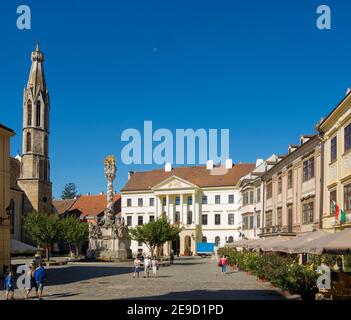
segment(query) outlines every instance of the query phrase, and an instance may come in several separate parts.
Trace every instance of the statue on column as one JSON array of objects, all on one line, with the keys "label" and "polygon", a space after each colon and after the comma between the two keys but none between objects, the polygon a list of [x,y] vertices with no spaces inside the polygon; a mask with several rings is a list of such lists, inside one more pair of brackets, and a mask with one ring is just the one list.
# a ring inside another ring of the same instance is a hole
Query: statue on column
[{"label": "statue on column", "polygon": [[116,176],[117,169],[116,164],[116,160],[114,156],[108,156],[104,161],[104,171],[107,182],[107,206],[105,210],[104,211],[104,216],[100,224],[104,226],[105,227],[111,227],[114,225],[115,221],[114,202],[113,203],[114,195],[113,182]]}]

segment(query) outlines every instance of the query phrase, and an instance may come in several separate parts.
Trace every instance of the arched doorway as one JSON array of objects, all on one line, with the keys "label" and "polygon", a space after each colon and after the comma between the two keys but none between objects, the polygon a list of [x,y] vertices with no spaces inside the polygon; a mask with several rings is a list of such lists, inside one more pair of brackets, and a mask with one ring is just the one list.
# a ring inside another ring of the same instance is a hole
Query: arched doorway
[{"label": "arched doorway", "polygon": [[233,235],[232,237],[231,235],[228,239],[228,243],[233,243],[234,241]]},{"label": "arched doorway", "polygon": [[184,255],[186,256],[190,256],[191,254],[191,237],[189,236],[185,236],[184,241]]},{"label": "arched doorway", "polygon": [[175,255],[179,256],[180,252],[180,237],[178,236],[177,240],[173,241],[172,242],[172,248],[175,254]]}]

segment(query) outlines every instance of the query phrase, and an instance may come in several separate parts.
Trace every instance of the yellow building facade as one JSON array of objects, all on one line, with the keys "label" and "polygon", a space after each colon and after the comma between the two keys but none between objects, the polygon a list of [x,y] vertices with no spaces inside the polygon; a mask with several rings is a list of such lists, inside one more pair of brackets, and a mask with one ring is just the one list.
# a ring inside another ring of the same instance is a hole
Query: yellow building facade
[{"label": "yellow building facade", "polygon": [[3,276],[4,274],[10,266],[10,218],[6,209],[10,207],[10,138],[14,135],[14,131],[0,124],[0,192],[0,276]]},{"label": "yellow building facade", "polygon": [[[319,130],[323,136],[324,146],[324,180],[323,203],[323,228],[327,230],[334,230],[343,229],[346,227],[351,227],[351,149],[351,92],[349,92],[343,100],[338,105],[319,125]],[[332,205],[333,200],[346,214],[346,223],[341,223],[336,220],[334,207]]]}]

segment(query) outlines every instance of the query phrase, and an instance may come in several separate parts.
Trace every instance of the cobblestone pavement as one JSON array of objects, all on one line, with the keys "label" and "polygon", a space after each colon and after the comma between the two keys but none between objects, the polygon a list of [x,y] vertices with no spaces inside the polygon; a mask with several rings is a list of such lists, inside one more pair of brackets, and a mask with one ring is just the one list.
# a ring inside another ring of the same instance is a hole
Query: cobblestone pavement
[{"label": "cobblestone pavement", "polygon": [[[268,299],[285,299],[276,288],[271,287],[268,283],[259,283],[255,277],[247,275],[243,272],[233,273],[229,270],[227,275],[221,275],[215,261],[210,258],[186,258],[175,261],[174,265],[160,268],[157,278],[143,278],[143,273],[140,274],[140,278],[133,279],[131,263],[71,263],[65,266],[47,268],[48,281],[44,291],[44,298],[48,300],[67,299],[73,300],[98,299],[153,299],[157,300],[168,299]],[[23,299],[23,291],[15,290],[15,299]]]}]

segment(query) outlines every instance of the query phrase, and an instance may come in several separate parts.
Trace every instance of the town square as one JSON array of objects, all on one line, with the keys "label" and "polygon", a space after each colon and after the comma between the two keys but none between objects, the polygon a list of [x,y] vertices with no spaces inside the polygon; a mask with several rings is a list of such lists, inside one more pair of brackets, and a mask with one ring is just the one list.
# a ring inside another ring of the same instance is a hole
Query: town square
[{"label": "town square", "polygon": [[[118,1],[106,12],[104,2],[86,4],[80,16],[76,15],[78,8],[65,2],[59,7],[38,0],[38,4],[15,6],[2,4],[4,12],[13,12],[12,30],[8,14],[0,26],[6,30],[8,46],[0,53],[3,69],[4,100],[0,104],[0,300],[50,301],[55,300],[218,300],[270,300],[274,301],[349,300],[351,296],[351,83],[348,75],[348,43],[339,44],[351,26],[333,29],[331,16],[335,11],[336,23],[346,24],[344,14],[351,6],[303,5],[300,18],[303,28],[283,23],[275,12],[285,12],[285,5],[257,5],[253,13],[248,5],[202,3],[157,4],[156,12],[144,3],[132,4]],[[160,309],[137,309],[136,304],[131,314],[149,312],[158,318]],[[262,11],[272,17],[259,26],[255,19]],[[61,30],[56,25],[63,15],[66,20]],[[325,62],[325,79],[320,72],[320,61]],[[83,19],[95,19],[96,25],[85,25]],[[51,9],[58,12],[50,18],[47,14]],[[220,313],[218,304],[211,311]],[[232,36],[238,43],[227,41]]]}]

